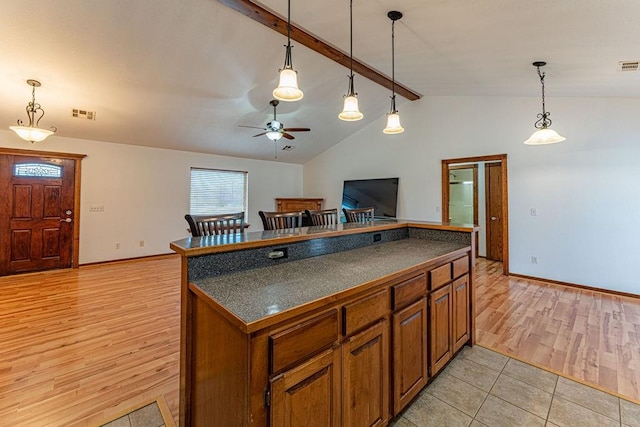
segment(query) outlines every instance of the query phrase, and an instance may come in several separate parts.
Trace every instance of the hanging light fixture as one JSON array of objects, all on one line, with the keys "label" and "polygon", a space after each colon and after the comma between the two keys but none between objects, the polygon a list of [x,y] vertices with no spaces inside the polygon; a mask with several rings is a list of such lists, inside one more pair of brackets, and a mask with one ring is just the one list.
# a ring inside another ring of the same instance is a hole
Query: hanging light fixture
[{"label": "hanging light fixture", "polygon": [[404,128],[400,125],[400,119],[395,102],[395,64],[394,66],[395,58],[395,44],[394,40],[395,38],[394,30],[396,21],[402,18],[403,14],[397,11],[390,11],[387,15],[392,21],[392,87],[391,106],[390,111],[387,115],[387,124],[383,132],[386,134],[396,134],[404,132]]},{"label": "hanging light fixture", "polygon": [[550,128],[552,122],[549,118],[550,113],[545,110],[545,88],[544,83],[545,73],[541,72],[540,67],[546,66],[546,62],[538,61],[531,64],[537,68],[537,72],[539,76],[542,87],[542,113],[537,114],[538,120],[535,124],[535,126],[538,130],[533,133],[531,137],[524,142],[524,144],[531,145],[540,145],[558,143],[566,140],[566,138],[561,136],[555,131]]},{"label": "hanging light fixture", "polygon": [[337,116],[344,121],[357,121],[363,119],[363,114],[359,111],[357,95],[354,90],[354,86],[353,79],[354,81],[353,66],[353,21],[352,12],[353,0],[350,0],[350,70],[348,92],[344,97],[344,104],[342,112]]},{"label": "hanging light fixture", "polygon": [[282,101],[288,101],[290,102],[299,100],[303,98],[303,92],[298,88],[297,77],[297,72],[293,69],[292,64],[290,36],[291,31],[290,16],[290,0],[288,1],[287,41],[284,66],[279,72],[280,74],[278,87],[273,92],[274,99],[275,98]]},{"label": "hanging light fixture", "polygon": [[[56,132],[57,128],[53,125],[50,130],[39,128],[37,127],[41,118],[44,116],[44,109],[35,100],[35,88],[41,86],[41,83],[36,80],[30,79],[26,81],[32,88],[32,101],[26,105],[26,110],[29,121],[28,126],[24,126],[22,121],[19,119],[17,120],[18,126],[11,126],[10,129],[12,130],[21,138],[32,143],[36,142],[40,142]],[[36,118],[36,114],[40,114],[39,117]]]}]

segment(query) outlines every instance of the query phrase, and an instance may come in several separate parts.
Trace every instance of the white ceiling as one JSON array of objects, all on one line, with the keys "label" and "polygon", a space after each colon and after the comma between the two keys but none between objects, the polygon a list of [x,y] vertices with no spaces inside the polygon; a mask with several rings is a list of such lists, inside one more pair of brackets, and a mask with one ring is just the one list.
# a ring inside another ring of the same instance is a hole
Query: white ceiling
[{"label": "white ceiling", "polygon": [[[264,137],[253,138],[254,131],[237,125],[263,126],[271,117],[270,98],[283,62],[285,37],[213,0],[2,0],[0,21],[0,124],[5,128],[27,118],[24,109],[31,95],[25,79],[38,78],[43,85],[35,95],[46,111],[40,127],[58,126],[60,136],[270,160],[274,158],[274,145]],[[391,72],[391,21],[385,16],[388,10],[399,10],[405,15],[396,25],[396,80],[423,95],[504,96],[540,96],[540,84],[531,61],[546,60],[546,90],[550,100],[555,96],[598,97],[640,97],[640,72],[616,72],[618,60],[640,60],[640,0],[354,0],[354,56],[389,76]],[[365,118],[359,122],[344,123],[336,118],[347,86],[347,69],[294,42],[293,61],[305,99],[295,103],[280,103],[277,117],[288,127],[311,127],[311,133],[297,133],[295,141],[280,140],[296,147],[291,151],[278,151],[278,161],[304,163],[373,121],[382,129],[389,106],[389,91],[357,75],[354,81]],[[349,51],[348,0],[292,1],[292,22],[342,50]],[[95,122],[70,118],[72,107],[97,111]],[[287,0],[265,0],[260,4],[286,17]],[[399,111],[407,101],[398,97]]]}]

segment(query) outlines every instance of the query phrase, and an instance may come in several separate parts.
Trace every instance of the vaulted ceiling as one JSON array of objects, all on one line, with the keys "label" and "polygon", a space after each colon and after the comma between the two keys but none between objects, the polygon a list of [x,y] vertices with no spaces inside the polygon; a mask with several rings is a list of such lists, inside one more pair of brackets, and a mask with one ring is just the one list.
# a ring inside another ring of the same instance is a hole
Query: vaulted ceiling
[{"label": "vaulted ceiling", "polygon": [[[32,94],[25,81],[31,77],[43,82],[35,95],[46,111],[41,127],[58,126],[60,136],[270,160],[274,160],[274,145],[264,137],[253,138],[255,131],[238,125],[263,126],[273,115],[269,101],[284,60],[285,37],[215,0],[3,0],[0,15],[0,122],[5,129],[19,119],[26,120],[24,109]],[[540,85],[531,61],[547,60],[547,95],[578,97],[640,97],[640,72],[617,72],[618,61],[638,60],[640,0],[481,0],[354,0],[354,57],[384,74],[391,75],[391,22],[386,15],[389,10],[399,10],[405,15],[396,25],[396,80],[427,98],[415,102],[429,102],[429,96],[540,96]],[[293,62],[304,97],[300,102],[279,104],[277,117],[288,127],[311,127],[311,133],[297,133],[295,141],[280,140],[278,149],[288,143],[294,150],[278,152],[278,161],[304,163],[370,123],[383,129],[391,91],[356,74],[355,84],[365,118],[358,122],[341,122],[337,117],[347,85],[348,69],[293,41]],[[349,0],[291,1],[291,22],[346,53],[349,48]],[[263,0],[259,4],[286,19],[287,0]],[[72,107],[96,112],[95,121],[71,118]],[[398,96],[399,111],[410,101]]]}]

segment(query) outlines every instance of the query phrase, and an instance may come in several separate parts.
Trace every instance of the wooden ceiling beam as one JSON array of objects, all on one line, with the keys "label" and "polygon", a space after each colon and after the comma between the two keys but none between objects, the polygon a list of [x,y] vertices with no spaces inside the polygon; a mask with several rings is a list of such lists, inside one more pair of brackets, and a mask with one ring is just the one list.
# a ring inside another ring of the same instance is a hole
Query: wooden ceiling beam
[{"label": "wooden ceiling beam", "polygon": [[[266,26],[286,36],[287,34],[287,21],[279,16],[256,4],[249,0],[217,0],[221,3]],[[350,65],[350,55],[330,45],[312,34],[305,31],[291,23],[291,39],[348,68]],[[392,87],[392,80],[383,74],[365,64],[355,59],[353,61],[353,71],[366,78],[390,90]],[[396,93],[412,101],[420,99],[421,95],[404,86],[396,81],[395,86]]]}]

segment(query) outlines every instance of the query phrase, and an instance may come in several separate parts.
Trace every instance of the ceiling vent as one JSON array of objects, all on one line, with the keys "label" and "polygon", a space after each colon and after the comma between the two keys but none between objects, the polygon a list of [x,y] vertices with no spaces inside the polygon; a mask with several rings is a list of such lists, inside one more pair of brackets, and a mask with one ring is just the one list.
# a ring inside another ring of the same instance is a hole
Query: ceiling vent
[{"label": "ceiling vent", "polygon": [[640,61],[619,61],[617,70],[622,72],[633,71],[639,71],[640,67]]},{"label": "ceiling vent", "polygon": [[96,112],[73,108],[71,113],[72,117],[76,118],[92,120],[95,120]]},{"label": "ceiling vent", "polygon": [[282,150],[285,151],[289,151],[293,150],[294,147],[290,145],[286,145],[282,147]]}]

